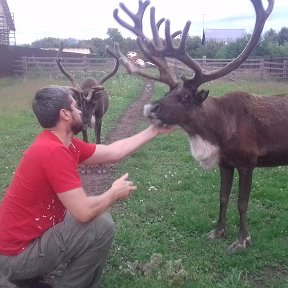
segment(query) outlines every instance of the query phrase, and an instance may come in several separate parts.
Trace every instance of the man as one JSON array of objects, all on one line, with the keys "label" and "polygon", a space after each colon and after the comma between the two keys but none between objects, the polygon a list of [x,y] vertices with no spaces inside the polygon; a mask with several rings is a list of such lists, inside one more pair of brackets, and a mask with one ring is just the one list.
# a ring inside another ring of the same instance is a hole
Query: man
[{"label": "man", "polygon": [[[32,144],[24,153],[10,186],[8,188],[0,206],[0,287],[17,287],[14,283],[20,280],[33,278],[50,273],[60,265],[66,265],[62,275],[54,281],[53,287],[70,288],[96,287],[110,249],[115,230],[114,222],[107,210],[115,201],[125,199],[138,188],[129,179],[127,173],[114,182],[109,190],[97,196],[87,196],[84,191],[77,170],[78,164],[91,164],[113,163],[132,153],[156,136],[172,131],[173,127],[159,127],[151,126],[139,133],[131,137],[117,141],[109,145],[98,145],[86,143],[74,137],[78,133],[82,130],[81,111],[77,108],[72,89],[68,87],[48,86],[38,91],[33,101],[33,110],[40,124],[44,129]],[[35,287],[41,287],[39,282]]]}]

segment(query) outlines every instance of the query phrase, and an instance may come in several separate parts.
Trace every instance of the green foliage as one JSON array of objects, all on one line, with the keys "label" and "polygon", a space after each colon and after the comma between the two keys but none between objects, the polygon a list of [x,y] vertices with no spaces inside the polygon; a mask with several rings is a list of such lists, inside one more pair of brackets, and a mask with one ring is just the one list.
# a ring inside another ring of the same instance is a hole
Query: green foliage
[{"label": "green foliage", "polygon": [[284,45],[286,43],[287,45],[288,41],[288,29],[287,27],[283,27],[279,32],[277,38],[279,45]]},{"label": "green foliage", "polygon": [[109,36],[107,40],[108,40],[108,43],[111,42],[110,44],[113,44],[115,42],[119,43],[119,45],[123,46],[124,39],[123,37],[117,28],[108,28],[107,33],[108,37]]},{"label": "green foliage", "polygon": [[287,57],[288,53],[288,42],[283,43],[285,44],[280,45],[277,43],[270,43],[266,46],[267,52],[264,54],[269,55],[273,55],[275,57]]}]

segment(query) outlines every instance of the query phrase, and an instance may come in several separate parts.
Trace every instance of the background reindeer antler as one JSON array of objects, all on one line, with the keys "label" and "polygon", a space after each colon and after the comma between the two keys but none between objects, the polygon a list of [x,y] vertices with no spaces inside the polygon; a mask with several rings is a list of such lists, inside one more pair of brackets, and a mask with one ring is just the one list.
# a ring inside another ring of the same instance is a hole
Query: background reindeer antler
[{"label": "background reindeer antler", "polygon": [[62,62],[61,54],[62,54],[64,46],[63,47],[63,42],[61,42],[59,49],[57,53],[56,60],[56,62],[61,72],[69,79],[75,89],[76,88],[80,93],[81,89],[80,86],[73,76],[70,74],[68,72],[63,66],[61,62]]}]

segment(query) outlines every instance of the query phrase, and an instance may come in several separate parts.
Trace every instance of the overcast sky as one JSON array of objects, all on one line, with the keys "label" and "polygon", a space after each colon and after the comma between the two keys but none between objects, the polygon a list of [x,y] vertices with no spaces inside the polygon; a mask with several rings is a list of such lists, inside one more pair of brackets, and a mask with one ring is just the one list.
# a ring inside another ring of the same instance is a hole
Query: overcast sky
[{"label": "overcast sky", "polygon": [[[124,38],[130,37],[134,39],[134,35],[119,25],[113,17],[113,10],[119,7],[119,2],[125,3],[128,8],[135,12],[138,10],[138,0],[125,0],[121,1],[111,0],[45,0],[7,0],[10,10],[14,15],[16,30],[16,44],[29,44],[34,41],[47,37],[63,38],[90,39],[95,37],[104,39],[108,37],[106,33],[108,28],[117,28],[121,33]],[[163,17],[171,20],[171,31],[182,30],[187,20],[191,20],[192,24],[190,29],[189,36],[202,35],[203,19],[205,29],[223,29],[228,28],[245,29],[247,33],[251,33],[254,26],[255,15],[252,3],[248,0],[172,0],[168,1],[162,0],[151,0],[151,3],[147,9],[144,19],[144,32],[150,37],[150,27],[148,26],[149,16],[149,7],[155,6],[157,20]],[[274,10],[268,19],[265,26],[264,32],[271,28],[278,31],[283,27],[288,27],[288,0],[275,0]],[[120,9],[119,15],[126,19],[122,10]],[[262,0],[266,7],[268,0]]]}]

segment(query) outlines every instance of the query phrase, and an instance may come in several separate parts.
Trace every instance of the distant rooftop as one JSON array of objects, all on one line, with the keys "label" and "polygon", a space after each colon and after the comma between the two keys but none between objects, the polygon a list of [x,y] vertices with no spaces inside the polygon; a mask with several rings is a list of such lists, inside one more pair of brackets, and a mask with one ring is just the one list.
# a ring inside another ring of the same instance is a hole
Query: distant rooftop
[{"label": "distant rooftop", "polygon": [[[91,50],[87,48],[65,48],[64,47],[63,52],[81,53],[79,54],[91,54]],[[58,48],[42,48],[40,49],[47,50],[54,50],[58,51],[60,49]]]},{"label": "distant rooftop", "polygon": [[217,42],[233,42],[238,39],[244,37],[246,34],[246,30],[244,29],[204,29],[205,33],[205,39],[206,41],[213,40]]}]

